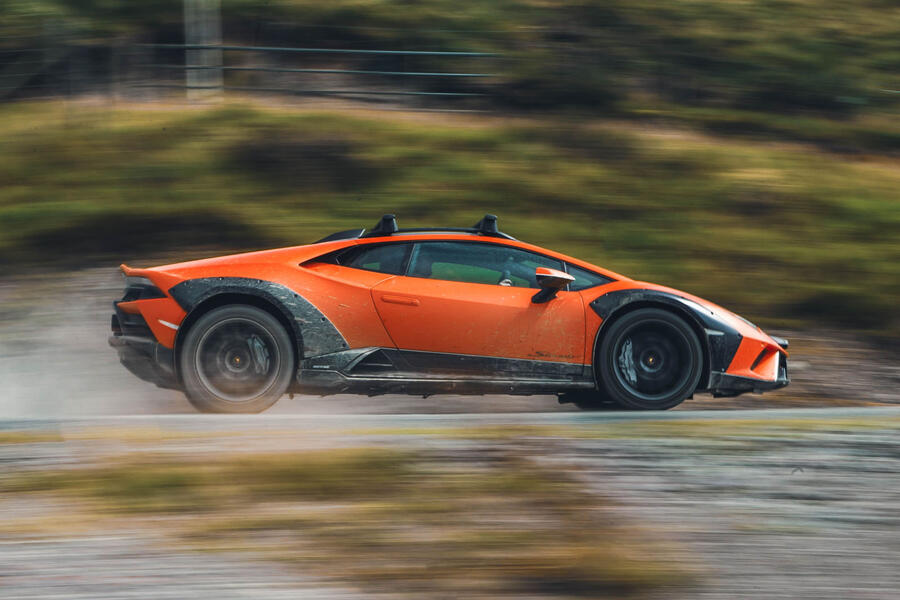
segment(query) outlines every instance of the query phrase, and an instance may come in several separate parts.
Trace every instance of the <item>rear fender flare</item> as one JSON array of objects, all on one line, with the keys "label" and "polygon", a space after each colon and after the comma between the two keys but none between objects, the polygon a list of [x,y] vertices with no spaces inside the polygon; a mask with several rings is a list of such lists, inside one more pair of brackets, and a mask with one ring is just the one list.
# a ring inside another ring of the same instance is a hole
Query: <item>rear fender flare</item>
[{"label": "rear fender flare", "polygon": [[[278,283],[257,279],[233,277],[214,277],[186,280],[172,287],[168,293],[188,314],[185,320],[191,319],[197,309],[201,309],[217,297],[231,295],[248,296],[259,299],[276,308],[286,322],[290,325],[297,344],[298,360],[348,349],[347,341],[328,318],[315,306],[298,293]],[[179,338],[183,333],[179,328]],[[177,349],[179,339],[175,340]]]}]

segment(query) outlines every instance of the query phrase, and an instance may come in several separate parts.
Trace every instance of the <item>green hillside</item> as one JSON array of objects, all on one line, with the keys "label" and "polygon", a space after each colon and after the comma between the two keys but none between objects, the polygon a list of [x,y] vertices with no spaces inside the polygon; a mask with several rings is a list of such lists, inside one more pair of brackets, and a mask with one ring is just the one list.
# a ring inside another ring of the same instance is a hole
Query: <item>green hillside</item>
[{"label": "green hillside", "polygon": [[724,304],[764,324],[852,327],[890,335],[900,334],[895,302],[900,295],[900,172],[896,160],[869,154],[851,158],[823,152],[814,146],[721,138],[687,129],[638,127],[628,122],[360,112],[329,113],[230,106],[211,109],[117,109],[74,107],[58,103],[31,103],[0,107],[0,254],[8,273],[26,267],[56,268],[146,260],[145,256],[178,253],[188,258],[228,249],[307,243],[338,229],[372,225],[383,212],[396,212],[404,225],[469,225],[489,211],[500,215],[502,228],[520,238],[545,245],[629,275],[679,287]]},{"label": "green hillside", "polygon": [[[477,67],[499,75],[486,80],[461,79],[434,83],[444,89],[487,90],[494,105],[536,110],[570,107],[635,114],[662,103],[780,113],[813,111],[838,117],[897,109],[900,92],[900,4],[887,0],[756,0],[749,2],[730,0],[607,0],[493,0],[489,2],[446,0],[332,0],[222,0],[225,41],[260,45],[414,50],[475,50],[501,53],[500,59],[479,63]],[[182,42],[182,0],[111,1],[107,0],[17,0],[1,2],[0,47],[20,46],[21,36],[62,36],[77,43]],[[410,57],[388,67],[412,70],[455,70],[461,66],[454,58]],[[361,67],[384,67],[385,57],[373,56]]]}]

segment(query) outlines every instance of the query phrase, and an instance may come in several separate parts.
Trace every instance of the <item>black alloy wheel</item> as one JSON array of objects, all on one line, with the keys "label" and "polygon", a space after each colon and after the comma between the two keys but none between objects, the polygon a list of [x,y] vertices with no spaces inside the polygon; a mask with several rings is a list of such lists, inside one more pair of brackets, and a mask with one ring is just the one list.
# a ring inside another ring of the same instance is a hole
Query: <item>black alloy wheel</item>
[{"label": "black alloy wheel", "polygon": [[700,381],[703,358],[700,342],[694,330],[680,317],[664,309],[647,308],[636,310],[613,322],[604,334],[598,355],[596,370],[600,386],[608,397],[625,409],[662,410],[674,407],[693,394]]},{"label": "black alloy wheel", "polygon": [[272,315],[257,307],[246,305],[229,305],[212,310],[199,318],[187,333],[179,353],[179,363],[186,394],[193,405],[202,412],[239,413],[261,412],[275,403],[287,390],[295,369],[295,357],[294,344],[282,324]]}]

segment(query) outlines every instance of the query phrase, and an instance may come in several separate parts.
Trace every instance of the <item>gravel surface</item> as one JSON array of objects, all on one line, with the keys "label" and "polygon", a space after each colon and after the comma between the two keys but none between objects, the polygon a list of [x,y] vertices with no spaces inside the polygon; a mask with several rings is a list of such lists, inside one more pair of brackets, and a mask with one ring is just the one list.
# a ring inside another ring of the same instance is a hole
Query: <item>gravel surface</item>
[{"label": "gravel surface", "polygon": [[694,598],[722,600],[734,598],[849,599],[896,598],[900,592],[900,514],[900,447],[897,428],[884,431],[817,434],[804,439],[762,439],[728,443],[689,439],[592,441],[570,442],[552,461],[575,469],[590,488],[616,498],[626,506],[632,517],[679,540],[706,572],[705,584]]},{"label": "gravel surface", "polygon": [[[900,434],[900,407],[857,407],[874,403],[899,404],[900,369],[895,358],[846,335],[791,332],[794,384],[779,393],[718,401],[699,397],[666,414],[582,413],[549,397],[349,397],[284,399],[264,416],[197,416],[181,395],[139,381],[121,367],[106,342],[111,301],[121,294],[121,277],[110,269],[0,283],[0,432],[19,429],[56,431],[65,442],[0,444],[0,472],[78,467],[121,452],[206,452],[257,451],[370,444],[445,447],[454,452],[510,451],[572,473],[586,488],[618,501],[623,517],[640,523],[683,548],[683,555],[671,558],[699,567],[704,585],[698,590],[670,589],[663,598],[764,598],[857,599],[900,597]],[[355,598],[359,592],[246,555],[196,553],[172,548],[156,532],[127,530],[0,536],[0,598],[197,599]],[[712,435],[670,430],[638,436],[537,436],[517,432],[524,426],[576,427],[611,431],[614,424],[669,423],[684,421],[773,421],[774,431],[765,433]],[[380,428],[450,428],[487,426],[514,434],[508,439],[470,441],[376,432]],[[0,497],[0,524],[45,514],[44,507]],[[132,441],[128,430],[203,433],[204,440]],[[854,407],[715,412],[701,409],[837,405]],[[96,429],[123,432],[122,439],[88,439],[82,433]],[[801,423],[832,419],[835,427],[808,429]]]},{"label": "gravel surface", "polygon": [[[438,451],[477,461],[483,453],[507,453],[571,474],[589,491],[615,502],[614,518],[639,525],[678,551],[659,560],[689,565],[700,573],[700,588],[665,590],[660,599],[791,598],[825,600],[896,598],[900,585],[900,434],[900,407],[853,408],[646,414],[622,413],[581,414],[545,413],[477,415],[295,415],[256,417],[145,416],[0,422],[0,430],[48,431],[65,441],[0,445],[3,471],[79,467],[122,452],[199,454],[373,445]],[[336,587],[313,573],[289,572],[254,555],[192,553],[167,544],[158,532],[141,529],[73,534],[60,522],[61,533],[4,535],[0,548],[0,597],[17,598],[341,598],[358,596],[350,586]],[[0,499],[0,525],[58,510],[10,498]],[[486,425],[491,435],[460,436],[460,427],[473,432]],[[133,437],[142,430],[160,439]]]},{"label": "gravel surface", "polygon": [[212,555],[177,550],[155,545],[152,536],[136,537],[132,534],[99,536],[93,535],[45,539],[7,540],[0,542],[0,597],[21,600],[125,600],[129,599],[154,600],[291,600],[298,599],[321,600],[348,600],[363,597],[360,593],[327,585],[319,581],[304,578],[275,565],[261,562],[251,557]]}]

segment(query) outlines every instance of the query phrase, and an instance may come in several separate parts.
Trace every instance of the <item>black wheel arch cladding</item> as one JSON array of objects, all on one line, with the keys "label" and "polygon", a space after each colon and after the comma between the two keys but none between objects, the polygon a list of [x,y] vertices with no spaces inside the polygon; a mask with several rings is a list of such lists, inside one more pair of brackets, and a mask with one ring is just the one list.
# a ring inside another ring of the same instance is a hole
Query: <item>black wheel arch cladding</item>
[{"label": "black wheel arch cladding", "polygon": [[603,319],[595,340],[595,351],[609,325],[622,315],[640,308],[651,307],[666,309],[684,318],[697,334],[704,353],[704,375],[701,379],[699,390],[708,387],[709,373],[726,371],[742,340],[741,334],[728,324],[717,318],[709,311],[692,301],[672,293],[658,290],[629,289],[613,291],[598,297],[590,303],[590,307]]},{"label": "black wheel arch cladding", "polygon": [[235,296],[243,296],[257,299],[277,309],[284,321],[288,323],[297,345],[297,358],[301,359],[345,350],[349,347],[345,339],[331,321],[316,307],[304,297],[283,285],[273,282],[256,279],[233,277],[215,277],[186,280],[172,287],[169,292],[172,298],[191,316],[197,308],[218,297]]}]

